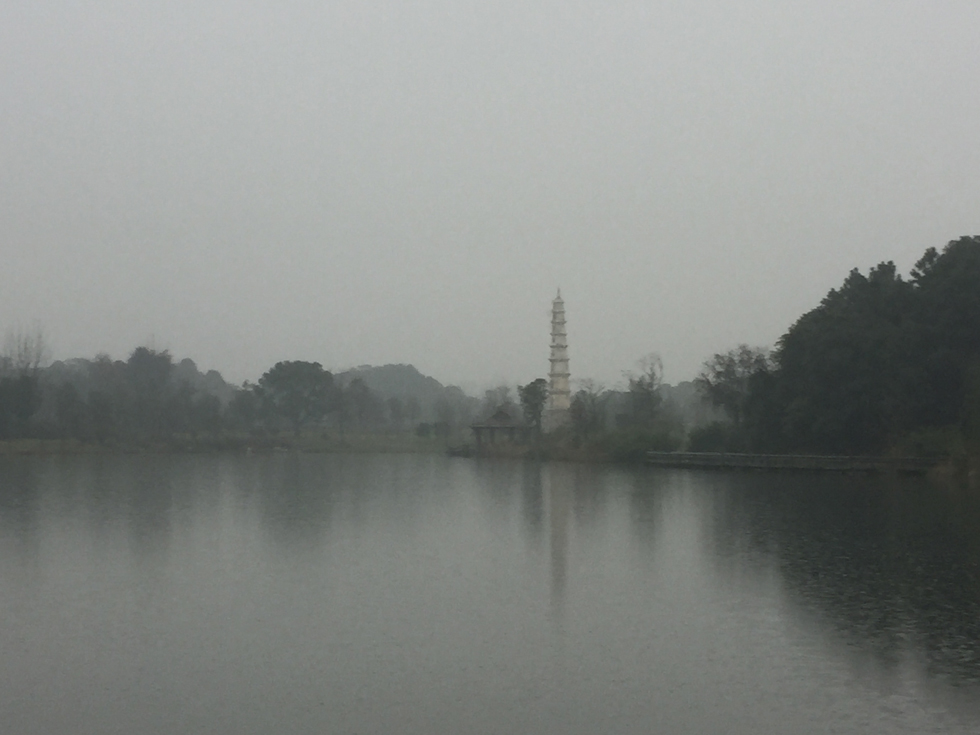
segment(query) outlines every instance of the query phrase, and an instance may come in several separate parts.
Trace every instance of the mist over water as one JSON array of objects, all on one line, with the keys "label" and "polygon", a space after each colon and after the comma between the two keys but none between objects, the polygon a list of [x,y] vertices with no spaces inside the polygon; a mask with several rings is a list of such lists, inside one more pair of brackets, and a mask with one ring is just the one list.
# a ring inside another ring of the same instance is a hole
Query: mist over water
[{"label": "mist over water", "polygon": [[980,725],[980,585],[980,502],[915,481],[627,470],[575,465],[468,461],[422,456],[285,455],[256,457],[85,457],[5,459],[0,471],[0,708],[11,733],[329,732],[362,733],[828,732],[975,732]]}]

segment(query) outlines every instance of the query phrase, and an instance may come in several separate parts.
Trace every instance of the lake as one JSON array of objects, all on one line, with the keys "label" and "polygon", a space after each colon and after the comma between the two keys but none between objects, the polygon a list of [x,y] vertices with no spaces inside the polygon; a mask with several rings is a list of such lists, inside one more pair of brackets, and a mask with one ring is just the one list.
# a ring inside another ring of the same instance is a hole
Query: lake
[{"label": "lake", "polygon": [[114,456],[0,459],[0,730],[14,734],[299,733],[517,734],[682,733],[980,733],[980,497],[909,478],[704,472],[402,455],[286,455],[266,456]]}]

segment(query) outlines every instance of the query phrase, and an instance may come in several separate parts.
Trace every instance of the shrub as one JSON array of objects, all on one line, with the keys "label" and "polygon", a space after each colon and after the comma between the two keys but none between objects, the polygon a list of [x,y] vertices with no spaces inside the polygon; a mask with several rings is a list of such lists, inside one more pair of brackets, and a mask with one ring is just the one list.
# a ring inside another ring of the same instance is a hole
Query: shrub
[{"label": "shrub", "polygon": [[646,451],[675,451],[680,448],[682,442],[679,436],[672,432],[661,429],[651,429],[636,427],[630,427],[617,430],[608,434],[601,439],[601,447],[614,461],[627,461],[632,462],[641,461]]},{"label": "shrub", "polygon": [[739,445],[734,434],[734,428],[732,424],[716,421],[701,427],[693,428],[687,437],[687,451],[698,452],[716,452],[735,451],[735,447]]}]

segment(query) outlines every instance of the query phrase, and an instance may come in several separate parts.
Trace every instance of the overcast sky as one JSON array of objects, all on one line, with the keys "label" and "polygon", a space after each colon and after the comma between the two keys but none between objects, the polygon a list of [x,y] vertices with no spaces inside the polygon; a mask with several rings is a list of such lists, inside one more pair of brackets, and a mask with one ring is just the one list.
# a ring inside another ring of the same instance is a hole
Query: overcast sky
[{"label": "overcast sky", "polygon": [[970,1],[664,2],[522,0],[413,2],[193,0],[168,2],[3,0],[0,14],[0,331],[39,322],[56,357],[128,354],[139,343],[167,349],[235,380],[254,379],[279,359],[317,360],[332,371],[360,364],[410,363],[446,383],[524,382],[547,373],[550,301],[559,285],[566,301],[572,378],[592,377],[613,384],[647,352],[661,353],[668,382],[690,379],[708,356],[743,342],[768,346],[853,269],[893,259],[906,273],[925,249],[980,230],[980,2]]}]

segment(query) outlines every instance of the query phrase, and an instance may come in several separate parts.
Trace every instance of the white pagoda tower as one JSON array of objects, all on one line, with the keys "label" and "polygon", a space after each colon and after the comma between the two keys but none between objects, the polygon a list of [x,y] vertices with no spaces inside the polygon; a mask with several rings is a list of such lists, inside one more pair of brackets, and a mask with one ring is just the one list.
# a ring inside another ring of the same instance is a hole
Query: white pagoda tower
[{"label": "white pagoda tower", "polygon": [[569,384],[569,363],[564,304],[559,288],[552,310],[550,364],[548,401],[543,419],[544,431],[549,431],[569,423],[570,417],[571,394]]}]

